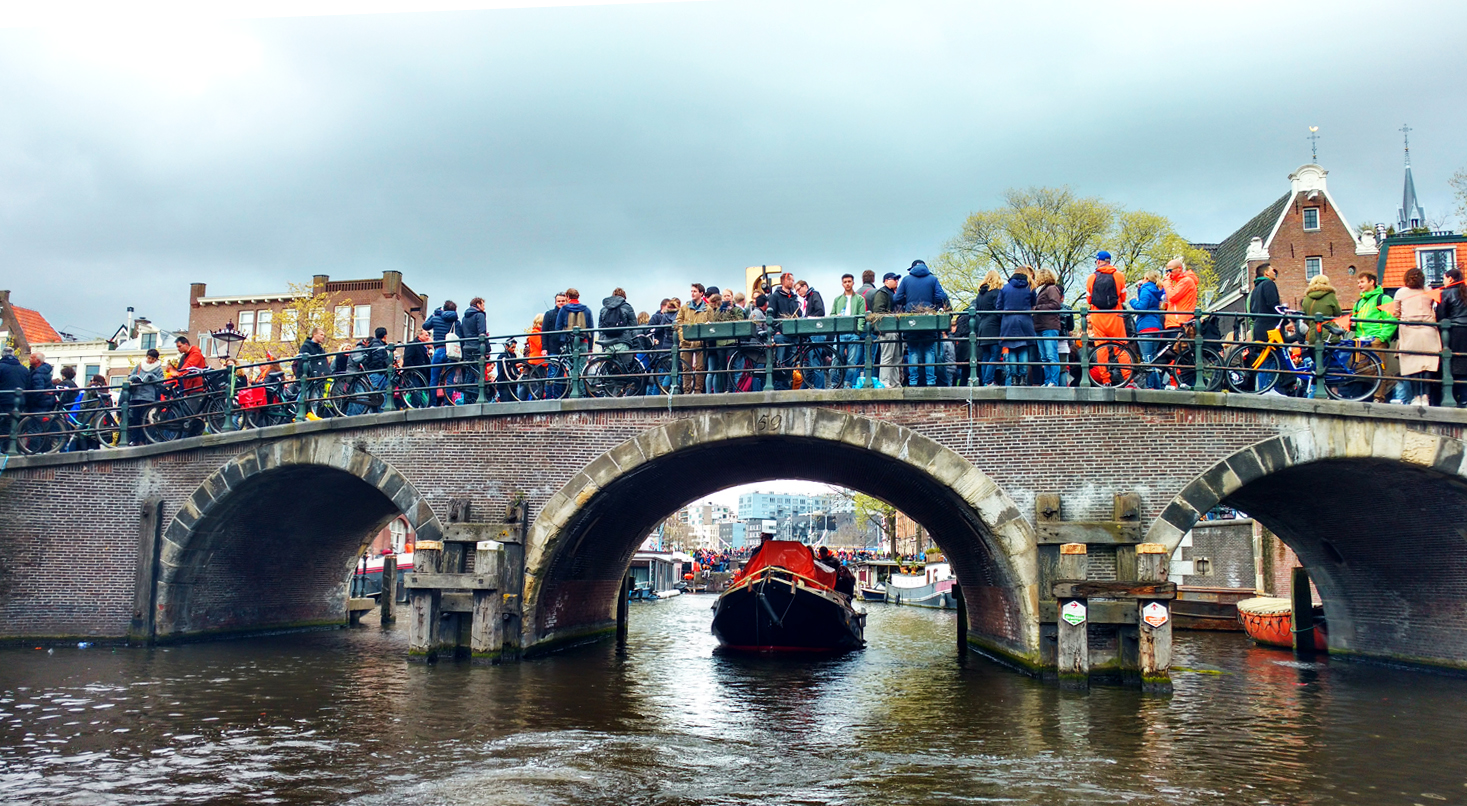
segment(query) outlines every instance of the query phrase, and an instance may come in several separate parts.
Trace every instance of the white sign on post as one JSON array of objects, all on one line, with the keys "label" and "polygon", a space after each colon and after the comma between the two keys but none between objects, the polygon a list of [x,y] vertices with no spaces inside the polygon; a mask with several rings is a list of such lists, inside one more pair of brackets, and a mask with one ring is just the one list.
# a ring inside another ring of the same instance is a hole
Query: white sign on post
[{"label": "white sign on post", "polygon": [[1168,620],[1168,610],[1166,606],[1158,602],[1151,602],[1142,608],[1142,617],[1145,622],[1154,628],[1158,628],[1164,625]]},{"label": "white sign on post", "polygon": [[1085,604],[1076,600],[1072,600],[1063,605],[1061,609],[1061,619],[1075,627],[1085,622],[1087,615]]}]

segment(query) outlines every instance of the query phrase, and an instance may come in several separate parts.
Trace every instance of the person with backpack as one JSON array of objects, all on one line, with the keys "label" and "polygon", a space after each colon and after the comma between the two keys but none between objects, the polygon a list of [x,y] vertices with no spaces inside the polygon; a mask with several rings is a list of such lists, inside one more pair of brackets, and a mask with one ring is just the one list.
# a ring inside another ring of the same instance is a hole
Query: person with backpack
[{"label": "person with backpack", "polygon": [[599,340],[608,352],[620,352],[629,348],[636,335],[634,328],[638,325],[636,311],[626,299],[626,292],[620,288],[615,288],[609,296],[603,299],[603,304],[597,319],[597,328],[602,331]]},{"label": "person with backpack", "polygon": [[1400,375],[1397,353],[1391,348],[1397,333],[1396,319],[1385,309],[1391,302],[1377,284],[1377,277],[1374,272],[1364,271],[1357,275],[1358,298],[1352,309],[1353,326],[1362,348],[1367,348],[1381,361],[1385,376],[1374,395],[1374,402],[1383,403],[1391,400],[1396,382],[1391,379]]},{"label": "person with backpack", "polygon": [[[1111,254],[1102,249],[1095,256],[1096,270],[1087,280],[1086,286],[1087,300],[1089,307],[1089,330],[1091,339],[1098,342],[1109,341],[1124,342],[1127,338],[1125,315],[1120,312],[1126,299],[1125,277],[1111,265]],[[1110,348],[1103,345],[1096,352],[1096,361],[1108,364],[1113,362]],[[1092,374],[1103,383],[1110,385],[1109,371],[1103,366],[1092,369]]]},{"label": "person with backpack", "polygon": [[[895,294],[895,302],[899,311],[908,312],[925,310],[938,311],[948,306],[948,297],[939,280],[922,260],[914,260],[908,270],[908,276],[902,279]],[[917,386],[920,374],[925,386],[937,386],[936,369],[939,348],[936,334],[913,331],[907,338],[907,347],[909,355],[908,377],[910,386]]]},{"label": "person with backpack", "polygon": [[570,287],[566,292],[567,304],[558,312],[555,330],[562,332],[561,340],[562,352],[567,352],[574,337],[572,331],[578,329],[582,332],[579,338],[579,348],[582,355],[589,353],[592,345],[592,332],[596,324],[591,310],[580,302],[579,291]]}]

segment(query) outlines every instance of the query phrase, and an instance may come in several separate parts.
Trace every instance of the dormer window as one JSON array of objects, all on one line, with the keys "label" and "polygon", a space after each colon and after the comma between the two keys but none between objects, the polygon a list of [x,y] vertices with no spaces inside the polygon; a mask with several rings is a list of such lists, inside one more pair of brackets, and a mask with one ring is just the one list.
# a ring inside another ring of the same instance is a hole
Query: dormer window
[{"label": "dormer window", "polygon": [[1303,227],[1305,231],[1316,231],[1320,229],[1320,209],[1316,207],[1303,208]]}]

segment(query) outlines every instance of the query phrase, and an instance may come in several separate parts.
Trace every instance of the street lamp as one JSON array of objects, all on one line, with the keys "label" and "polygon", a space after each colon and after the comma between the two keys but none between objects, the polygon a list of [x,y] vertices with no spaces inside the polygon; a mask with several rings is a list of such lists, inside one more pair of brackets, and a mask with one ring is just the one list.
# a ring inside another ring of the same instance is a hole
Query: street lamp
[{"label": "street lamp", "polygon": [[210,332],[212,339],[225,343],[225,360],[235,357],[231,353],[234,344],[244,341],[248,336],[235,328],[231,320],[223,328]]}]

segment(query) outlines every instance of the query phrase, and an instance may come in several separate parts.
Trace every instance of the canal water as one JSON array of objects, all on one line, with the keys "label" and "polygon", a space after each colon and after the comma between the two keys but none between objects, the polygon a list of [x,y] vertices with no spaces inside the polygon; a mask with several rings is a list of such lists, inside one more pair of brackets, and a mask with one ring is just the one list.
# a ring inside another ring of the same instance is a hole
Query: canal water
[{"label": "canal water", "polygon": [[629,651],[623,656],[603,643],[520,664],[486,668],[451,662],[428,667],[404,662],[405,630],[367,628],[153,649],[68,648],[0,650],[0,803],[130,804],[221,803],[481,804],[1415,804],[1467,803],[1467,679],[1341,662],[1297,663],[1288,653],[1251,647],[1239,634],[1177,634],[1177,665],[1175,695],[1149,696],[1115,687],[1067,693],[974,659],[958,664],[952,613],[869,604],[868,649],[839,659],[799,662],[722,656],[709,634],[711,596],[633,604]]}]

